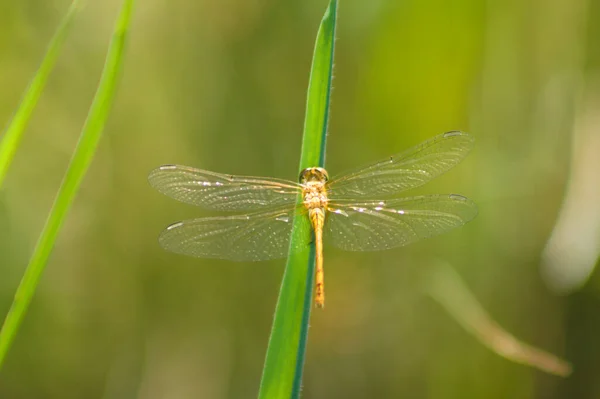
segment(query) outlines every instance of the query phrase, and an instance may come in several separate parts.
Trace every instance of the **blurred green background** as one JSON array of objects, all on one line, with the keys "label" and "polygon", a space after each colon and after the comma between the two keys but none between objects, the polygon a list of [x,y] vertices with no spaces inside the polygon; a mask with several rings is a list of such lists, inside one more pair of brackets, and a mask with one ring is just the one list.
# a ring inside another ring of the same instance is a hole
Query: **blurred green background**
[{"label": "blurred green background", "polygon": [[[598,276],[584,279],[593,269],[600,248],[599,139],[600,3],[586,0],[448,1],[341,0],[339,7],[335,73],[326,166],[331,174],[391,155],[447,130],[465,130],[476,136],[476,150],[460,165],[417,193],[462,193],[478,202],[480,216],[460,230],[407,247],[380,253],[346,253],[324,245],[328,303],[325,311],[313,311],[302,398],[600,398],[600,309]],[[271,0],[171,1],[138,0],[118,98],[92,166],[61,233],[30,311],[0,374],[0,398],[256,398],[284,261],[248,264],[187,258],[162,251],[156,236],[170,222],[211,213],[169,200],[151,189],[146,181],[149,171],[163,163],[179,163],[224,173],[262,175],[296,180],[309,69],[316,31],[327,2],[323,0],[296,2]],[[119,1],[89,1],[77,20],[0,193],[0,308],[5,315],[71,156],[99,77]],[[469,335],[438,304],[423,293],[420,273],[441,259],[452,265],[497,322],[521,339],[570,360],[575,372],[565,380],[500,358]],[[0,1],[0,125],[8,122],[43,56],[45,48],[70,2],[64,0]],[[572,276],[583,275],[567,295],[558,295]]]}]

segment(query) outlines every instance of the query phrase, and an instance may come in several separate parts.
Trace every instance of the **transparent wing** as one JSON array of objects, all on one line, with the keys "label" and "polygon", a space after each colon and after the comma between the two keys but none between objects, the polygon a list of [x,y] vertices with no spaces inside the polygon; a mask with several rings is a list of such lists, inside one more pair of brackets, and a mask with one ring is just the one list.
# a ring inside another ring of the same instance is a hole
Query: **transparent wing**
[{"label": "transparent wing", "polygon": [[[160,234],[159,241],[163,248],[176,253],[203,258],[214,258],[238,261],[258,261],[285,257],[290,249],[290,236],[292,231],[294,215],[298,214],[302,223],[310,224],[308,218],[302,214],[301,208],[294,207],[290,209],[235,216],[201,218],[179,222],[171,225]],[[303,239],[296,240],[297,244],[293,250],[300,250],[306,247],[311,239],[310,234]]]},{"label": "transparent wing", "polygon": [[474,140],[470,135],[460,132],[447,132],[395,156],[334,178],[328,184],[328,191],[331,199],[342,199],[387,197],[408,189],[417,187],[446,172],[460,162],[472,148]]},{"label": "transparent wing", "polygon": [[249,211],[294,204],[301,189],[299,185],[293,182],[279,179],[228,175],[177,165],[166,165],[153,170],[149,176],[149,183],[160,192],[177,200],[190,204],[223,211]]},{"label": "transparent wing", "polygon": [[421,239],[444,233],[463,225],[474,218],[477,213],[477,207],[472,201],[459,195],[432,195],[388,200],[384,201],[350,202],[343,201],[330,203],[325,222],[325,242],[348,251],[367,251],[382,250],[409,244]]}]

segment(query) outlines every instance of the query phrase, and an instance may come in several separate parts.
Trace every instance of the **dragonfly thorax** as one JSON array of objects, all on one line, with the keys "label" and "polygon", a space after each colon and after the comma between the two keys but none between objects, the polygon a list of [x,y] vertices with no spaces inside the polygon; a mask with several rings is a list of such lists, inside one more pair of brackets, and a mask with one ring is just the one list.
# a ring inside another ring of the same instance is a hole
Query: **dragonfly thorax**
[{"label": "dragonfly thorax", "polygon": [[325,169],[318,167],[312,167],[303,170],[300,174],[299,180],[302,187],[304,204],[306,208],[310,209],[321,208],[325,208],[328,200],[326,188],[325,186],[328,180],[328,175]]},{"label": "dragonfly thorax", "polygon": [[304,205],[307,209],[324,208],[327,206],[328,199],[327,192],[325,187],[325,183],[319,182],[309,182],[302,185],[303,187],[303,201]]}]

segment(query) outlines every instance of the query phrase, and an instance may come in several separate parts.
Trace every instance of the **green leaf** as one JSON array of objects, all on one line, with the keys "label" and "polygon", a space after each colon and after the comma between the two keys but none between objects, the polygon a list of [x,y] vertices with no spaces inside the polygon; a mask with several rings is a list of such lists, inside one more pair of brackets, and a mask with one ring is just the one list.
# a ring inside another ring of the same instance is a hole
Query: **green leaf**
[{"label": "green leaf", "polygon": [[[259,399],[288,398],[298,398],[300,391],[312,301],[315,260],[314,244],[309,251],[290,253],[285,270],[278,300],[262,377],[259,395]],[[306,168],[316,166],[324,166],[327,127],[332,76],[337,8],[337,0],[331,0],[320,25],[317,36],[308,88],[306,112],[300,166],[300,171]],[[294,221],[291,246],[296,247],[294,241],[311,234],[310,224],[306,216],[299,216]]]},{"label": "green leaf", "polygon": [[80,0],[74,0],[71,5],[51,41],[45,56],[37,72],[24,95],[20,105],[11,121],[6,129],[5,133],[0,141],[0,188],[1,188],[8,169],[21,140],[23,133],[26,128],[32,113],[39,99],[57,59],[61,49],[67,37],[73,22],[75,16],[80,8]]},{"label": "green leaf", "polygon": [[133,9],[134,0],[124,0],[120,12],[113,34],[99,85],[82,131],[76,148],[45,225],[33,253],[24,275],[16,292],[15,297],[0,333],[0,366],[2,365],[34,294],[62,224],[91,162],[112,105],[123,61],[124,48]]}]

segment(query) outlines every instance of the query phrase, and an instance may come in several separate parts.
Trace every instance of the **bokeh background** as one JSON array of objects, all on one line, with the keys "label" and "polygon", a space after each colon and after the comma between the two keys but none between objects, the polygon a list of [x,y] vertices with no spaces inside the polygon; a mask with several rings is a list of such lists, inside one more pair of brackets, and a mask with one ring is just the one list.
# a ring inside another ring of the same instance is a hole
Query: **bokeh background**
[{"label": "bokeh background", "polygon": [[[476,148],[463,164],[415,193],[460,193],[476,200],[481,211],[477,219],[460,230],[407,247],[380,253],[346,253],[326,246],[327,308],[312,314],[303,391],[303,398],[600,398],[600,309],[598,276],[593,274],[600,246],[599,139],[600,3],[587,0],[463,1],[340,0],[335,72],[326,165],[331,174],[388,156],[448,130],[465,130],[477,138]],[[307,82],[316,31],[327,2],[322,0],[296,2],[275,0],[169,1],[139,0],[118,97],[96,156],[62,231],[33,304],[0,375],[0,397],[9,399],[64,398],[256,398],[284,261],[247,264],[187,258],[165,252],[157,245],[157,235],[170,222],[211,213],[169,200],[151,189],[146,180],[150,170],[164,163],[178,163],[231,174],[265,175],[296,180]],[[89,1],[76,23],[0,193],[0,311],[6,313],[71,155],[97,83],[119,4],[118,0]],[[422,272],[439,262],[452,266],[495,320],[518,338],[570,360],[575,372],[566,380],[505,360],[483,346],[425,293]],[[69,2],[65,0],[0,1],[0,126],[8,122]]]}]

